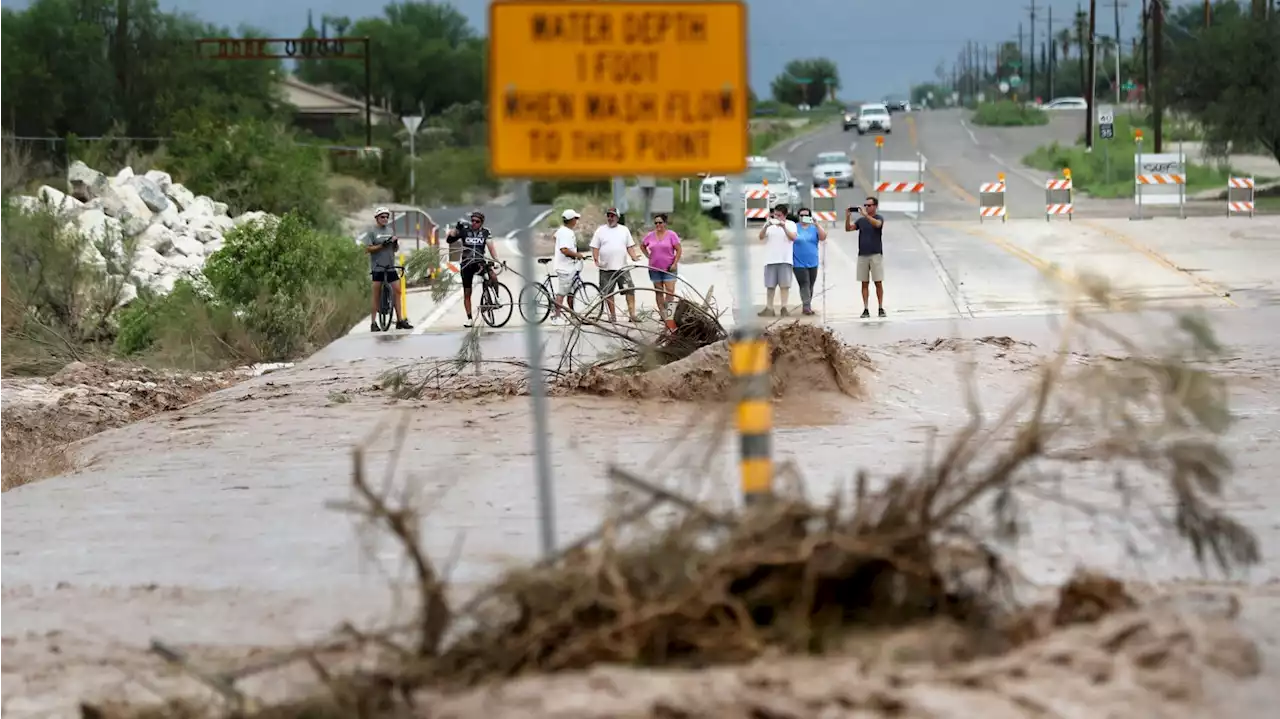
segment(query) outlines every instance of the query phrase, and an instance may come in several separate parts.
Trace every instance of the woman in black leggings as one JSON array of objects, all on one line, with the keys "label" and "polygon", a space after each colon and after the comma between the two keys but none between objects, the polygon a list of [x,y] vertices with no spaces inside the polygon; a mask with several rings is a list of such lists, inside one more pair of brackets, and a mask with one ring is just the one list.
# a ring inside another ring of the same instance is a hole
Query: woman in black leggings
[{"label": "woman in black leggings", "polygon": [[812,307],[812,296],[818,278],[820,260],[819,243],[827,240],[826,229],[816,222],[810,209],[803,207],[798,210],[797,236],[793,244],[793,272],[797,282],[803,307],[802,313],[806,315],[814,314]]}]

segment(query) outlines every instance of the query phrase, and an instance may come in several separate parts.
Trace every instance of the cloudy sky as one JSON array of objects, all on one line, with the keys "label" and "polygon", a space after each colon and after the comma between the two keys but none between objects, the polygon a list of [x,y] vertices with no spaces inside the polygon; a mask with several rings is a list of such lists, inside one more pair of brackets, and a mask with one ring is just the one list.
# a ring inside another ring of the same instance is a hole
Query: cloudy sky
[{"label": "cloudy sky", "polygon": [[[753,87],[762,95],[787,61],[797,57],[825,56],[837,62],[844,88],[839,95],[846,99],[866,99],[892,93],[905,93],[912,83],[932,79],[940,62],[951,68],[967,39],[992,45],[1017,38],[1019,20],[1030,32],[1029,0],[747,0],[750,14],[750,74]],[[378,14],[385,3],[373,1],[327,0],[159,0],[162,7],[185,10],[207,20],[234,28],[244,23],[279,36],[294,36],[305,27],[307,12],[354,17]],[[1076,0],[1037,0],[1037,44],[1045,34],[1048,6],[1053,6],[1055,28],[1065,27],[1080,2]],[[488,0],[453,0],[453,4],[483,33],[486,29]],[[1141,0],[1118,0],[1122,6],[1122,39],[1126,42],[1137,29]],[[1112,34],[1112,0],[1099,1],[1098,33]],[[3,0],[4,7],[21,8],[31,0]]]}]

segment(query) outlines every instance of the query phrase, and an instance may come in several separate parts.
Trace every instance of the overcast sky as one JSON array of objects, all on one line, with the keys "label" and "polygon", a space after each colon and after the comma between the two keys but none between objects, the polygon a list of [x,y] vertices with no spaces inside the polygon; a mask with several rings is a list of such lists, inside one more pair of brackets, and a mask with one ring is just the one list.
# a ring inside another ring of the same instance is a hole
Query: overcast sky
[{"label": "overcast sky", "polygon": [[[749,58],[751,83],[760,95],[767,95],[769,84],[788,60],[798,57],[825,56],[837,62],[843,86],[840,96],[848,100],[868,99],[892,93],[905,93],[912,83],[932,79],[940,62],[950,69],[967,39],[990,45],[1017,38],[1019,20],[1030,35],[1029,0],[747,0],[750,14]],[[304,28],[308,9],[318,18],[325,13],[356,18],[380,13],[385,2],[345,0],[160,0],[161,7],[182,9],[206,20],[234,28],[244,23],[279,36],[294,36]],[[1053,6],[1055,30],[1066,26],[1079,3],[1075,0],[1038,1],[1037,6],[1037,45],[1045,35],[1048,6]],[[456,0],[452,2],[482,33],[486,31],[488,0]],[[1139,23],[1141,0],[1118,0],[1122,5],[1122,40],[1127,44]],[[1098,33],[1113,34],[1112,0],[1098,2]],[[22,8],[31,0],[1,0],[4,7]]]}]

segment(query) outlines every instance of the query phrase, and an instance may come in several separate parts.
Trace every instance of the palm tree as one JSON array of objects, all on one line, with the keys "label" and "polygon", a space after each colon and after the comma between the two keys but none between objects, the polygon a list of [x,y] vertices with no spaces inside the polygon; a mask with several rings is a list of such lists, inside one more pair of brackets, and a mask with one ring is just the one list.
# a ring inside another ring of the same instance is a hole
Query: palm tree
[{"label": "palm tree", "polygon": [[1070,59],[1070,52],[1073,42],[1072,31],[1068,28],[1064,28],[1057,33],[1057,43],[1061,45],[1062,58],[1064,61]]}]

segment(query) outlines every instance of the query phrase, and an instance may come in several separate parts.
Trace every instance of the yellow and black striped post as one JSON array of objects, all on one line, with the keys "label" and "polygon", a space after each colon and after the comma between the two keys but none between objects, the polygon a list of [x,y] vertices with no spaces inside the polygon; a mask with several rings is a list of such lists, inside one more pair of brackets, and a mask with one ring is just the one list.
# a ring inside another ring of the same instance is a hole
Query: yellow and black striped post
[{"label": "yellow and black striped post", "polygon": [[773,468],[771,454],[772,411],[771,402],[772,390],[770,368],[771,361],[768,343],[754,328],[738,328],[734,334],[730,352],[730,368],[738,388],[737,407],[737,428],[740,440],[741,487],[745,502],[749,503],[769,497],[772,490]]}]

